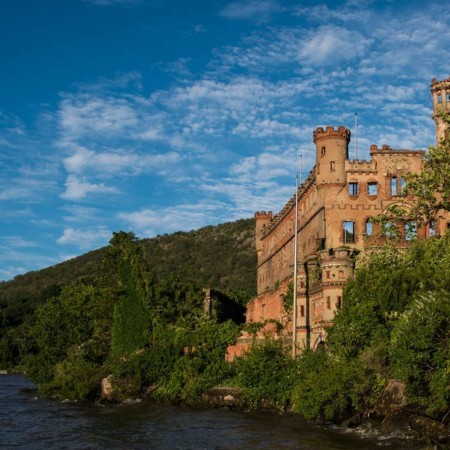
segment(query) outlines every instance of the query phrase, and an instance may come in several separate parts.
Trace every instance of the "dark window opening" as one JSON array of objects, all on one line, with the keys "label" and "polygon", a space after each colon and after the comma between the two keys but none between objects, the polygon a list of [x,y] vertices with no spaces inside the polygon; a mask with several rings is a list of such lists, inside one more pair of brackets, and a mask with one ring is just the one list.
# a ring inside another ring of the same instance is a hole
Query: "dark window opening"
[{"label": "dark window opening", "polygon": [[429,236],[431,237],[435,235],[435,225],[434,221],[430,221],[429,224]]},{"label": "dark window opening", "polygon": [[335,161],[330,161],[330,172],[335,172],[335,163],[336,165]]},{"label": "dark window opening", "polygon": [[342,305],[342,297],[340,296],[337,297],[337,301],[336,305],[338,309],[341,309]]},{"label": "dark window opening", "polygon": [[300,308],[300,315],[301,317],[305,317],[305,309],[304,305],[301,305]]},{"label": "dark window opening", "polygon": [[349,195],[353,196],[357,196],[358,194],[358,183],[356,182],[350,182],[348,186],[349,186]]},{"label": "dark window opening", "polygon": [[331,298],[328,296],[327,295],[326,302],[327,309],[331,309]]},{"label": "dark window opening", "polygon": [[350,243],[351,243],[355,242],[355,238],[354,227],[355,226],[354,222],[350,221],[344,221],[343,224],[343,242]]},{"label": "dark window opening", "polygon": [[322,147],[321,148],[321,155],[322,157],[325,156],[326,152],[326,147],[324,146]]}]

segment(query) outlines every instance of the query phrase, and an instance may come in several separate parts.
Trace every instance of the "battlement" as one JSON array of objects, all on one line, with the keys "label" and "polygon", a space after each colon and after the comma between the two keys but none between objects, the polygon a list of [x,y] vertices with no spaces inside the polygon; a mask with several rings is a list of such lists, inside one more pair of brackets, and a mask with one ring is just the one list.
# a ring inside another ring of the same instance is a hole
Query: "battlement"
[{"label": "battlement", "polygon": [[339,138],[344,139],[348,142],[350,139],[351,134],[350,130],[343,126],[335,127],[331,126],[327,126],[325,131],[323,127],[318,127],[313,133],[313,139],[315,143],[319,140],[332,138],[334,139]]},{"label": "battlement", "polygon": [[432,93],[438,92],[444,89],[450,89],[450,77],[448,77],[448,78],[441,81],[439,81],[435,78],[432,79],[431,86],[430,88]]},{"label": "battlement", "polygon": [[394,149],[389,146],[385,144],[383,144],[380,149],[377,145],[374,144],[370,146],[370,154],[371,156],[376,153],[383,154],[402,154],[404,155],[410,153],[408,154],[418,155],[422,155],[426,152],[424,150],[420,150],[400,149]]},{"label": "battlement", "polygon": [[265,212],[267,211],[258,211],[260,212],[255,212],[254,217],[257,220],[271,220],[273,216],[273,215],[272,211]]},{"label": "battlement", "polygon": [[361,160],[355,160],[351,161],[346,161],[346,166],[345,164],[346,171],[354,171],[358,172],[360,171],[364,172],[376,170],[376,166],[372,160],[371,161]]}]

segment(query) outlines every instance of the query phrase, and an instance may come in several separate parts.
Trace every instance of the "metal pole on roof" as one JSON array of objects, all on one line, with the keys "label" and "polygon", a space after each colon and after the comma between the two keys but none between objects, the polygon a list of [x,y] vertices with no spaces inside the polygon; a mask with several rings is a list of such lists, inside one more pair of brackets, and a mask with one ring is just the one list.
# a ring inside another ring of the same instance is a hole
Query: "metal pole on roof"
[{"label": "metal pole on roof", "polygon": [[356,112],[355,112],[354,116],[355,120],[355,158],[357,161],[358,157],[358,149],[357,132],[357,118],[358,116]]}]

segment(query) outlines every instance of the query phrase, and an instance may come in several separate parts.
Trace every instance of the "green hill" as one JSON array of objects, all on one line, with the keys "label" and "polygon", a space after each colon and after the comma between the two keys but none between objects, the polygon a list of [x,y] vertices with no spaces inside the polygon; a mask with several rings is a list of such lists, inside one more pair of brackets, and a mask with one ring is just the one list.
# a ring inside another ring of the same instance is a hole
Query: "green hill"
[{"label": "green hill", "polygon": [[[145,248],[145,255],[153,274],[158,278],[167,278],[171,273],[200,287],[209,287],[236,293],[244,301],[254,295],[256,288],[256,254],[254,240],[254,219],[242,219],[237,221],[214,226],[209,226],[193,231],[162,235],[151,239],[143,239],[138,242]],[[81,278],[88,282],[100,273],[105,247],[44,269],[17,276],[12,281],[0,282],[0,356],[7,348],[6,337],[8,330],[17,326],[29,318],[37,306],[60,292],[62,288]]]}]

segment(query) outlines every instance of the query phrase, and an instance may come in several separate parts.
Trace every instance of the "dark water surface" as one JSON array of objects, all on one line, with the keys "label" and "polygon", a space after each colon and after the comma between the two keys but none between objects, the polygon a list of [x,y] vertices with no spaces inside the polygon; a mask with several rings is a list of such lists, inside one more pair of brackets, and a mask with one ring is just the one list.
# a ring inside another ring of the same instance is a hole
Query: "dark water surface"
[{"label": "dark water surface", "polygon": [[21,376],[0,375],[0,447],[11,449],[19,448],[26,449],[168,449],[172,450],[203,449],[225,450],[246,449],[294,449],[307,450],[366,449],[415,450],[421,447],[410,441],[392,437],[388,438],[361,431],[347,431],[327,428],[306,422],[295,416],[231,411],[223,409],[215,410],[201,410],[178,407],[164,407],[148,404],[138,404],[130,406],[113,408],[60,402],[48,399],[38,399],[31,383]]}]

